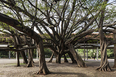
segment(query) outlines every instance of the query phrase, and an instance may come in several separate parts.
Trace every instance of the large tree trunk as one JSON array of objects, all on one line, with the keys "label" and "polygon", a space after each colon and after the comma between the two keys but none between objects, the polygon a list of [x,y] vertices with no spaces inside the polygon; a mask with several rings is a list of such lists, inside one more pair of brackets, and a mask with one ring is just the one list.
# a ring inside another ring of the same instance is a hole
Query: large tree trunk
[{"label": "large tree trunk", "polygon": [[60,65],[61,61],[61,56],[62,58],[61,50],[59,46],[57,46],[57,49],[58,53],[54,52],[54,54],[56,58],[56,63],[59,63]]},{"label": "large tree trunk", "polygon": [[[18,36],[13,36],[14,40],[14,47],[17,49],[21,49],[17,46],[19,45],[19,41],[17,37]],[[17,66],[20,66],[19,56],[20,52],[16,52],[17,57],[16,55],[17,59]]]},{"label": "large tree trunk", "polygon": [[[111,69],[109,65],[109,63],[107,59],[107,49],[108,43],[104,34],[103,29],[103,24],[105,11],[105,6],[101,11],[101,16],[99,22],[99,26],[98,24],[99,31],[100,43],[101,57],[101,61],[99,69],[98,67],[97,70],[104,71],[111,71]],[[106,2],[106,0],[103,1]]]},{"label": "large tree trunk", "polygon": [[19,52],[16,52],[17,56],[17,66],[20,66],[19,56]]},{"label": "large tree trunk", "polygon": [[[114,44],[114,64],[113,68],[116,68],[116,44]],[[116,40],[116,34],[114,34],[114,40]]]},{"label": "large tree trunk", "polygon": [[64,62],[67,63],[68,63],[68,61],[64,53]]},{"label": "large tree trunk", "polygon": [[19,52],[21,53],[21,55],[23,58],[24,63],[28,64],[26,63],[28,63],[27,58],[24,51]]},{"label": "large tree trunk", "polygon": [[[46,64],[45,60],[45,56],[43,46],[43,41],[40,41],[38,45],[37,44],[37,48],[39,52],[39,69],[40,67],[38,74],[49,74],[50,72],[47,67]],[[40,50],[39,51],[39,49],[40,49]]]},{"label": "large tree trunk", "polygon": [[107,59],[107,45],[108,45],[106,41],[105,40],[101,40],[103,41],[100,41],[100,45],[101,53],[101,61],[99,69],[98,67],[97,70],[104,71],[111,71],[111,69],[109,65],[109,63]]},{"label": "large tree trunk", "polygon": [[52,62],[54,54],[53,52],[52,54],[49,61],[47,62]]},{"label": "large tree trunk", "polygon": [[86,65],[84,61],[82,59],[76,52],[72,44],[69,44],[68,46],[70,51],[77,63],[78,67],[86,67]]},{"label": "large tree trunk", "polygon": [[33,58],[32,51],[33,53],[32,49],[29,49],[28,52],[28,62],[27,67],[33,67],[34,66],[33,62]]},{"label": "large tree trunk", "polygon": [[61,58],[62,54],[57,54],[56,57],[56,63],[61,63]]},{"label": "large tree trunk", "polygon": [[[39,67],[40,67],[39,74],[48,74],[50,73],[46,65],[46,62],[45,62],[45,55],[44,55],[43,42],[42,42],[42,39],[41,36],[39,36],[39,34],[33,31],[33,30],[26,26],[19,26],[19,25],[23,25],[16,20],[6,15],[4,15],[4,14],[0,13],[0,21],[5,23],[26,34],[34,39],[38,45],[37,48],[40,47],[40,51],[39,51]],[[39,44],[38,43],[39,43]]]},{"label": "large tree trunk", "polygon": [[72,63],[76,64],[77,63],[72,54],[70,53],[72,52],[68,52],[68,54],[71,59]]}]

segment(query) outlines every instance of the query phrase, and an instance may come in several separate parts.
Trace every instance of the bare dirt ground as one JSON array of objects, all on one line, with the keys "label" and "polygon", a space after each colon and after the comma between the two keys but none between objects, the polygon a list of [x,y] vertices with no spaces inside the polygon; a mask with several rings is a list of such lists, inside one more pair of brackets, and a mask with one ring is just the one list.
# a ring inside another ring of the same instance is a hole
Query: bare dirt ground
[{"label": "bare dirt ground", "polygon": [[[38,59],[37,61],[36,59],[34,64],[36,65],[33,67],[31,67],[27,68],[26,65],[22,64],[21,65],[20,67],[16,67],[16,61],[12,60],[8,59],[10,60],[5,60],[1,59],[3,60],[0,59],[0,77],[116,77],[116,69],[112,68],[114,70],[111,72],[102,72],[95,70],[98,66],[99,68],[100,60],[99,61],[91,60],[85,61],[88,67],[84,68],[80,68],[76,66],[78,65],[74,64],[71,64],[71,62],[67,63],[63,63],[63,62],[60,64],[54,63],[56,62],[51,63],[47,63],[48,69],[50,70],[51,74],[45,75],[40,75],[34,74],[39,71]],[[109,60],[111,68],[113,65],[113,60]]]}]

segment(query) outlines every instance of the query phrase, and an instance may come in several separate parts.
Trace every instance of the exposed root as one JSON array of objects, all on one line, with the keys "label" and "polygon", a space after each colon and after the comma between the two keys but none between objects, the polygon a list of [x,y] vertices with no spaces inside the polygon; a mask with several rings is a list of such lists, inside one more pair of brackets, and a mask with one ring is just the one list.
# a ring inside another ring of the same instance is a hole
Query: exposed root
[{"label": "exposed root", "polygon": [[72,60],[72,64],[77,64],[76,60]]},{"label": "exposed root", "polygon": [[85,63],[83,64],[79,65],[81,64],[78,64],[78,67],[87,67]]},{"label": "exposed root", "polygon": [[109,64],[106,66],[102,66],[97,68],[96,70],[102,71],[106,72],[104,71],[112,71],[112,70],[109,65]]},{"label": "exposed root", "polygon": [[46,75],[51,73],[50,72],[49,70],[43,70],[45,69],[41,70],[36,74],[42,75]]},{"label": "exposed root", "polygon": [[29,63],[28,62],[27,67],[34,67],[34,64],[33,63]]},{"label": "exposed root", "polygon": [[20,65],[15,66],[18,67],[20,67]]},{"label": "exposed root", "polygon": [[27,65],[27,67],[35,67],[32,65]]}]

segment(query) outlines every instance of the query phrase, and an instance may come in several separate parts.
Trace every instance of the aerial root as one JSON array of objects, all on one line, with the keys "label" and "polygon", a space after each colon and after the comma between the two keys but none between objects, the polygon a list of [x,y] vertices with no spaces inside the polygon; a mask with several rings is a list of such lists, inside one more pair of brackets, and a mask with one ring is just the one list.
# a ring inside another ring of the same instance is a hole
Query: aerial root
[{"label": "aerial root", "polygon": [[86,64],[81,65],[79,64],[78,63],[78,67],[87,67]]},{"label": "aerial root", "polygon": [[44,69],[40,69],[39,72],[36,73],[40,75],[45,75],[50,74],[50,71],[48,69],[42,68]]},{"label": "aerial root", "polygon": [[112,71],[112,70],[109,65],[105,66],[99,67],[95,70],[104,71]]}]

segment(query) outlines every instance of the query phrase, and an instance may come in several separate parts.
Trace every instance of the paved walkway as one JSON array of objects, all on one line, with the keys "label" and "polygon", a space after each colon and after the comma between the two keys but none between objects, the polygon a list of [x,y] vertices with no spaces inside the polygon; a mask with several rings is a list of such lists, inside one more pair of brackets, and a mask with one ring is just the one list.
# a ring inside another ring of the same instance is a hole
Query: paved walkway
[{"label": "paved walkway", "polygon": [[[0,64],[11,63],[17,63],[17,60],[15,59],[4,59],[0,58]],[[100,62],[100,58],[99,60],[89,59],[84,61],[92,61],[95,62],[93,61]],[[114,59],[108,59],[109,62],[114,62]],[[20,63],[23,63],[23,59],[20,59]],[[34,61],[38,61],[40,59],[34,59]],[[50,58],[46,58],[47,62],[49,59]],[[55,60],[55,59],[56,58],[52,59]],[[63,59],[62,58],[62,60],[63,60]],[[70,60],[70,59],[69,58],[69,60]]]},{"label": "paved walkway", "polygon": [[[2,57],[0,60],[0,64],[4,64],[11,63],[17,63],[17,60],[15,59],[2,59]],[[20,63],[23,63],[23,59],[20,59]],[[38,61],[38,59],[34,59],[34,61]]]}]

